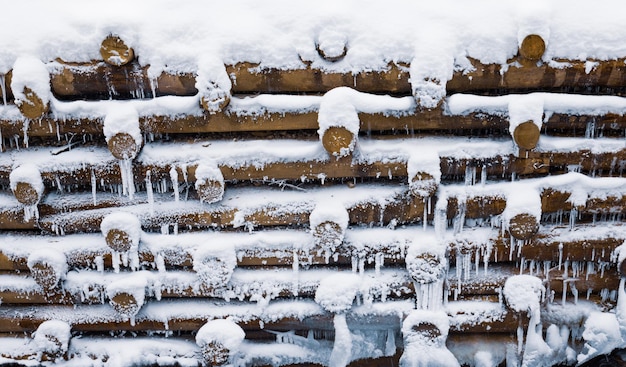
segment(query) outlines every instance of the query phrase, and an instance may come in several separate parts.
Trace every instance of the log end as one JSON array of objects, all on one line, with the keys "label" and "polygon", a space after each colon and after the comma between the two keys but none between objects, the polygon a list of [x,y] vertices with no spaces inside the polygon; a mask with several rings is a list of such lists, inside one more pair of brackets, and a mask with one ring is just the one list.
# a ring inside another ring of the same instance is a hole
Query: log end
[{"label": "log end", "polygon": [[522,58],[526,60],[535,62],[540,60],[544,53],[546,47],[545,42],[541,36],[534,34],[532,34],[525,37],[521,44],[519,48],[519,53]]},{"label": "log end", "polygon": [[441,258],[439,255],[427,252],[423,252],[410,257],[407,256],[406,263],[407,270],[411,278],[416,282],[422,284],[427,284],[432,283],[440,279],[444,276],[447,265]]},{"label": "log end", "polygon": [[409,185],[409,189],[414,196],[421,197],[429,197],[435,194],[438,188],[438,184],[434,177],[430,174],[423,172],[417,172],[413,177]]},{"label": "log end", "polygon": [[117,36],[110,35],[101,43],[100,53],[104,61],[109,64],[115,66],[121,66],[127,64],[133,60],[135,55],[133,49],[127,46],[122,39]]},{"label": "log end", "polygon": [[223,199],[224,191],[224,183],[221,181],[208,179],[196,185],[196,189],[201,202],[204,202],[209,204],[217,202]]},{"label": "log end", "polygon": [[23,116],[29,119],[37,119],[41,117],[47,113],[49,109],[49,104],[44,102],[34,91],[27,87],[24,87],[23,92],[26,98],[16,103],[19,109]]},{"label": "log end", "polygon": [[209,365],[207,366],[222,366],[227,364],[229,360],[230,355],[230,351],[222,344],[216,341],[212,341],[200,347],[204,361]]},{"label": "log end", "polygon": [[341,50],[322,48],[319,43],[316,45],[316,49],[319,55],[325,60],[331,62],[336,62],[342,60],[346,55],[348,50],[345,44]]},{"label": "log end", "polygon": [[522,123],[515,127],[513,135],[514,140],[518,147],[526,150],[530,150],[534,149],[537,145],[539,140],[540,134],[540,129],[533,121],[527,121]]},{"label": "log end", "polygon": [[130,250],[133,246],[133,242],[130,237],[129,234],[122,230],[113,228],[108,231],[105,236],[105,240],[108,246],[115,251],[120,252],[126,252]]},{"label": "log end", "polygon": [[18,182],[13,192],[16,199],[22,204],[28,206],[35,205],[39,202],[41,198],[38,192],[30,183],[22,182]]},{"label": "log end", "polygon": [[37,263],[30,267],[31,274],[37,284],[41,286],[44,290],[49,291],[54,290],[57,286],[59,282],[60,276],[56,273],[55,269],[51,266],[47,264]]},{"label": "log end", "polygon": [[131,317],[137,314],[140,308],[139,304],[133,295],[125,292],[121,292],[116,294],[111,298],[110,303],[116,312],[123,315]]},{"label": "log end", "polygon": [[117,133],[108,140],[107,144],[109,150],[114,157],[118,159],[134,159],[137,155],[141,149],[141,145],[138,145],[134,138],[130,134],[126,133]]},{"label": "log end", "polygon": [[509,231],[512,236],[517,239],[522,240],[526,240],[530,239],[536,235],[539,229],[539,223],[538,219],[534,216],[527,213],[522,213],[524,214],[519,214],[510,219],[509,224]]},{"label": "log end", "polygon": [[312,232],[315,239],[316,244],[321,247],[325,249],[333,249],[340,245],[343,241],[344,237],[344,232],[339,224],[330,221],[326,221],[319,224],[314,228]]},{"label": "log end", "polygon": [[325,150],[331,155],[337,157],[344,157],[350,155],[354,149],[356,138],[353,133],[343,127],[333,126],[324,131],[322,138],[322,144]]},{"label": "log end", "polygon": [[230,96],[226,93],[213,96],[202,96],[200,100],[200,104],[203,110],[210,113],[210,114],[214,114],[224,110],[228,106],[230,102]]}]

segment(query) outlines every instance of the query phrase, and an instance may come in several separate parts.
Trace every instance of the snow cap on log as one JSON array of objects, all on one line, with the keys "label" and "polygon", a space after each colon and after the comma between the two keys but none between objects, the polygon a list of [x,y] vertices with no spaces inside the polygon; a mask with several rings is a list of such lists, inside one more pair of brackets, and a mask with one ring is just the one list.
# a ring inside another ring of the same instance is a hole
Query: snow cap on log
[{"label": "snow cap on log", "polygon": [[624,243],[616,248],[615,249],[612,256],[615,256],[612,258],[616,259],[617,263],[617,267],[619,272],[622,277],[626,277],[626,241],[624,241]]},{"label": "snow cap on log", "polygon": [[60,280],[65,279],[68,270],[67,259],[64,253],[53,249],[39,249],[31,253],[28,258],[27,265],[30,270],[32,275],[35,280],[43,289],[48,291],[56,288]]},{"label": "snow cap on log", "polygon": [[33,119],[40,118],[48,111],[51,97],[50,76],[46,65],[40,60],[36,58],[28,56],[19,58],[15,61],[12,72],[11,87],[17,107],[26,118]]},{"label": "snow cap on log", "polygon": [[529,275],[515,275],[508,278],[505,283],[503,289],[503,295],[507,306],[512,310],[519,313],[526,313],[531,316],[540,312],[540,304],[544,299],[546,290],[540,278]]},{"label": "snow cap on log", "polygon": [[541,196],[538,189],[530,185],[522,183],[510,183],[506,206],[502,214],[502,218],[503,224],[513,237],[520,240],[527,240],[533,237],[539,231],[539,221],[542,213],[541,200]]},{"label": "snow cap on log", "polygon": [[334,251],[343,241],[345,233],[349,223],[349,214],[344,205],[335,199],[329,199],[318,202],[309,217],[310,229],[315,239],[317,245],[321,246],[324,250]]},{"label": "snow cap on log", "polygon": [[105,237],[107,245],[115,251],[124,252],[137,252],[138,247],[142,233],[140,220],[133,214],[125,212],[115,212],[106,216],[102,221],[100,225],[101,232]]},{"label": "snow cap on log", "polygon": [[448,316],[445,312],[441,311],[414,310],[407,316],[403,322],[401,331],[404,339],[404,351],[400,359],[400,367],[426,367],[430,366],[449,367],[458,367],[459,363],[452,353],[446,348],[446,341],[449,330],[449,323]]},{"label": "snow cap on log", "polygon": [[33,336],[33,343],[35,347],[35,352],[41,357],[44,353],[47,357],[58,358],[62,356],[67,352],[70,339],[71,339],[71,328],[69,324],[65,322],[57,320],[48,320],[40,324]]},{"label": "snow cap on log", "polygon": [[199,92],[201,105],[204,110],[212,114],[222,111],[230,103],[232,83],[226,71],[225,66],[221,60],[215,57],[201,57],[198,68],[195,87]]},{"label": "snow cap on log", "polygon": [[434,195],[437,190],[441,177],[440,158],[438,153],[433,150],[421,150],[412,153],[407,162],[407,169],[409,185],[409,188],[413,195],[425,198]]},{"label": "snow cap on log", "polygon": [[144,275],[140,273],[135,273],[107,285],[106,291],[111,305],[118,314],[131,319],[131,324],[134,324],[134,317],[143,305],[145,300],[147,281]]},{"label": "snow cap on log", "polygon": [[16,199],[23,205],[36,205],[40,201],[44,191],[44,185],[39,168],[36,165],[27,163],[15,168],[9,175],[10,186]]},{"label": "snow cap on log", "polygon": [[201,349],[202,354],[206,363],[211,366],[218,366],[225,365],[229,360],[231,356],[238,352],[239,348],[245,337],[245,333],[240,326],[228,319],[218,319],[209,321],[200,328],[196,335],[196,343]]},{"label": "snow cap on log", "polygon": [[193,255],[193,269],[198,275],[204,285],[210,288],[218,288],[223,287],[229,282],[237,263],[236,253],[233,245],[224,243],[220,244],[208,244],[197,249]]},{"label": "snow cap on log", "polygon": [[509,123],[509,130],[515,142],[518,147],[527,150],[533,150],[537,145],[539,140],[543,117],[544,109],[544,100],[540,94],[532,94],[531,95],[521,96],[511,99],[508,105]]},{"label": "snow cap on log", "polygon": [[577,361],[579,365],[597,356],[610,353],[617,348],[623,348],[623,340],[620,330],[620,326],[615,313],[593,311],[588,316],[585,321],[583,328],[582,337],[584,344],[582,350],[577,356]]},{"label": "snow cap on log", "polygon": [[415,282],[422,284],[427,284],[435,282],[445,276],[448,269],[448,261],[446,255],[446,246],[440,243],[434,234],[423,233],[416,237],[408,249],[405,260],[408,273]]},{"label": "snow cap on log", "polygon": [[518,4],[515,9],[516,15],[518,22],[517,38],[519,51],[520,61],[523,64],[534,65],[541,60],[545,52],[547,44],[551,34],[549,17],[544,16],[553,10],[550,2],[527,2],[523,4]]},{"label": "snow cap on log", "polygon": [[109,150],[116,159],[134,159],[142,148],[143,141],[139,123],[139,116],[137,110],[129,104],[119,104],[114,107],[109,109],[104,120],[103,131]]},{"label": "snow cap on log", "polygon": [[318,53],[325,61],[336,62],[342,59],[346,56],[348,49],[348,43],[347,36],[342,32],[337,29],[331,28],[323,28],[319,34],[316,41],[316,49]]},{"label": "snow cap on log", "polygon": [[[453,55],[455,55],[453,35],[447,30],[440,27],[435,27],[426,34],[420,35],[416,41],[415,45],[414,56],[410,63],[409,72],[409,79],[413,96],[418,106],[425,109],[433,109],[439,106],[447,95],[447,82],[452,79],[455,65],[455,60]],[[449,42],[441,42],[445,40]]]},{"label": "snow cap on log", "polygon": [[327,92],[322,98],[320,105],[318,116],[318,122],[319,126],[318,133],[321,141],[324,148],[329,154],[338,158],[349,156],[354,151],[360,126],[360,121],[353,100],[359,97],[359,92],[347,87],[339,87]]},{"label": "snow cap on log", "polygon": [[134,54],[134,50],[125,43],[119,36],[110,34],[101,42],[100,53],[104,61],[109,64],[115,66],[121,66],[127,64],[133,60],[135,56]]},{"label": "snow cap on log", "polygon": [[195,188],[201,201],[209,204],[217,202],[223,199],[225,185],[223,175],[218,165],[214,162],[201,162],[195,170]]},{"label": "snow cap on log", "polygon": [[350,309],[359,290],[360,286],[360,280],[359,276],[351,272],[338,272],[322,279],[315,293],[315,301],[327,311],[335,313],[341,313]]}]

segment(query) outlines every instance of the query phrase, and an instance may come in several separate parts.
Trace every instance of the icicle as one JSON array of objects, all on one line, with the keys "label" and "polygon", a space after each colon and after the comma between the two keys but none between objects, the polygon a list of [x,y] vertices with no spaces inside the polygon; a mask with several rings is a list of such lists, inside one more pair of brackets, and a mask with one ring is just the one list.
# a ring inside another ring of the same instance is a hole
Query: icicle
[{"label": "icicle", "polygon": [[524,337],[524,331],[522,325],[519,325],[517,329],[517,347],[518,353],[521,353],[523,349]]},{"label": "icicle", "polygon": [[395,355],[396,351],[395,333],[393,329],[388,329],[387,331],[387,335],[385,345],[385,349],[384,356],[391,356]]},{"label": "icicle", "polygon": [[96,266],[96,270],[101,273],[105,272],[104,271],[104,261],[103,256],[98,255],[98,256],[95,257],[94,260]]},{"label": "icicle", "polygon": [[415,293],[416,297],[416,309],[422,309],[436,311],[442,309],[443,305],[443,289],[444,279],[438,279],[437,281],[430,283],[423,284],[418,282],[414,282]]},{"label": "icicle", "polygon": [[154,197],[152,185],[151,180],[151,171],[147,170],[145,179],[146,185],[147,198],[149,206],[149,212],[152,217],[154,214]]},{"label": "icicle", "polygon": [[122,182],[122,195],[128,195],[130,200],[133,200],[135,191],[134,182],[134,177],[132,167],[132,161],[128,159],[119,160],[119,165],[121,174]]},{"label": "icicle", "polygon": [[576,207],[573,207],[570,212],[569,221],[569,230],[571,231],[574,229],[576,221],[577,215],[578,215],[578,211]]},{"label": "icicle", "polygon": [[353,273],[357,273],[358,269],[358,257],[353,255],[351,258],[352,271]]},{"label": "icicle", "polygon": [[25,205],[24,208],[24,221],[27,222],[34,218],[34,219],[38,220],[39,218],[39,214],[38,207],[35,203],[35,205]]},{"label": "icicle", "polygon": [[29,147],[28,131],[29,127],[29,120],[24,120],[23,123],[23,133],[24,147],[27,148]]},{"label": "icicle", "polygon": [[484,186],[486,184],[487,180],[487,174],[486,165],[483,165],[481,171],[481,185]]},{"label": "icicle", "polygon": [[378,276],[380,273],[380,269],[381,267],[384,263],[384,258],[382,253],[376,253],[375,258],[375,274]]},{"label": "icicle", "polygon": [[[423,230],[425,231],[427,230],[428,216],[428,205],[426,205],[426,200],[424,200],[424,204],[423,221]],[[382,211],[381,212],[382,214]]]},{"label": "icicle", "polygon": [[349,329],[346,321],[345,314],[341,313],[339,314],[335,314],[333,322],[335,331],[335,337],[333,347],[329,361],[329,367],[345,367],[351,361],[352,339],[352,335]]},{"label": "icicle", "polygon": [[0,88],[2,92],[3,105],[7,106],[6,87],[6,83],[5,74],[1,74],[0,77]]},{"label": "icicle", "polygon": [[364,273],[365,259],[361,257],[359,257],[359,275],[364,276]]},{"label": "icicle", "polygon": [[298,253],[296,249],[293,249],[293,255],[292,268],[293,272],[292,285],[292,292],[297,298],[299,291],[299,258]]},{"label": "icicle", "polygon": [[162,254],[158,254],[155,261],[157,269],[159,273],[165,273],[166,271],[165,263]]},{"label": "icicle", "polygon": [[118,252],[114,251],[113,250],[111,254],[112,262],[112,266],[114,270],[115,273],[119,273],[120,267],[120,256]]},{"label": "icicle", "polygon": [[172,183],[175,198],[175,202],[179,202],[179,191],[178,178],[178,174],[176,169],[173,165],[169,172]]},{"label": "icicle", "polygon": [[578,291],[576,287],[574,282],[571,282],[570,285],[570,290],[571,290],[574,297],[574,304],[577,304],[578,302]]},{"label": "icicle", "polygon": [[559,249],[559,255],[558,268],[559,272],[562,268],[563,258],[563,243],[560,243],[558,247]]},{"label": "icicle", "polygon": [[91,186],[93,205],[96,206],[97,204],[97,200],[96,196],[97,188],[95,173],[95,172],[92,168],[91,173]]}]

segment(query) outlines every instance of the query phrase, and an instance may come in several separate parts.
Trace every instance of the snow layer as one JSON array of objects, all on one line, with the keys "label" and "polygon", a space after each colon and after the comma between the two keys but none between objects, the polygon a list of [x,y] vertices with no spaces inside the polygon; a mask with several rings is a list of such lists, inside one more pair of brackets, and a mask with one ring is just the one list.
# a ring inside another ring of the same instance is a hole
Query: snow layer
[{"label": "snow layer", "polygon": [[[328,198],[328,199],[319,201],[309,216],[310,228],[315,234],[315,229],[320,225],[327,222],[338,224],[342,238],[348,226],[349,222],[349,216],[348,212],[342,203],[333,198]],[[334,245],[340,245],[338,243]]]},{"label": "snow layer", "polygon": [[107,236],[108,232],[115,229],[123,232],[127,234],[130,241],[131,247],[130,252],[137,252],[137,250],[142,233],[140,220],[134,214],[126,212],[114,212],[104,217],[100,225],[101,232],[105,236]]},{"label": "snow layer", "polygon": [[321,281],[315,293],[315,301],[325,309],[330,312],[337,313],[345,312],[351,308],[359,289],[360,281],[359,277],[353,273],[335,273],[321,280]]},{"label": "snow layer", "polygon": [[29,184],[37,193],[38,197],[42,196],[44,189],[44,185],[39,168],[34,164],[25,163],[12,170],[9,176],[11,190],[15,191],[19,182],[20,182]]},{"label": "snow layer", "polygon": [[[108,110],[104,119],[103,132],[107,142],[118,133],[124,133],[130,135],[134,140],[137,147],[141,146],[143,142],[142,134],[139,125],[139,116],[137,111],[131,104],[125,103],[121,103]],[[131,159],[135,157],[128,157]]]},{"label": "snow layer", "polygon": [[41,264],[46,265],[54,269],[54,275],[57,282],[65,278],[68,268],[67,259],[64,253],[55,249],[47,248],[42,248],[34,251],[28,256],[27,265],[31,270],[36,264]]},{"label": "snow layer", "polygon": [[193,269],[198,275],[205,285],[211,287],[224,287],[229,281],[237,264],[237,260],[234,246],[227,243],[213,243],[207,244],[197,249],[193,256]]},{"label": "snow layer", "polygon": [[586,361],[598,355],[609,353],[615,348],[624,347],[624,342],[621,337],[619,324],[614,313],[598,312],[594,312],[589,315],[584,324],[584,330],[582,336],[585,342],[582,351],[577,357],[578,364]]},{"label": "snow layer", "polygon": [[513,310],[517,312],[526,312],[530,315],[537,314],[539,311],[540,303],[545,296],[545,288],[542,283],[542,280],[534,276],[528,275],[518,275],[509,277],[505,283],[503,290],[503,294],[508,306]]},{"label": "snow layer", "polygon": [[[421,310],[414,310],[407,316],[402,325],[402,332],[404,340],[404,350],[400,360],[400,367],[458,367],[459,363],[452,353],[448,350],[445,343],[447,338],[449,327],[448,315],[444,312],[437,312]],[[425,331],[419,330],[419,328],[428,325]],[[432,331],[432,325],[436,329]]]},{"label": "snow layer", "polygon": [[71,328],[69,324],[65,322],[56,320],[48,320],[41,323],[34,334],[33,341],[36,347],[36,353],[48,353],[53,355],[66,353],[71,336]]},{"label": "snow layer", "polygon": [[32,90],[42,101],[44,105],[48,104],[52,96],[50,89],[50,77],[49,72],[46,66],[42,61],[33,56],[21,56],[16,59],[12,70],[11,89],[16,99],[16,104],[26,103],[26,97],[24,93],[24,88],[26,87]]}]

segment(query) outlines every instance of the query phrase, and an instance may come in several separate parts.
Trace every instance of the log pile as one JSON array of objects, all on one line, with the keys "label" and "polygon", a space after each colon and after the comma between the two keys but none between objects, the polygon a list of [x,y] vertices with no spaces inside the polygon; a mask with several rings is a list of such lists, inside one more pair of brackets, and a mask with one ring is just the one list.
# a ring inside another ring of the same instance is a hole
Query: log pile
[{"label": "log pile", "polygon": [[[3,359],[48,361],[89,358],[105,363],[122,343],[146,355],[222,366],[239,357],[249,365],[271,365],[271,346],[288,343],[299,352],[283,358],[290,365],[328,364],[343,359],[340,343],[379,342],[383,350],[363,352],[353,366],[372,366],[389,361],[411,365],[409,351],[427,347],[469,365],[492,350],[493,366],[523,358],[531,337],[566,329],[565,347],[578,354],[584,341],[580,331],[591,312],[613,313],[623,290],[624,260],[618,249],[626,240],[626,177],[625,117],[617,111],[543,109],[553,97],[594,104],[589,91],[619,99],[626,89],[624,60],[602,61],[589,71],[584,62],[570,60],[566,68],[556,68],[540,61],[547,45],[539,35],[530,35],[521,42],[517,62],[506,70],[471,59],[474,72],[454,74],[447,84],[447,95],[439,106],[426,110],[415,102],[406,65],[392,64],[384,71],[336,73],[305,66],[288,70],[260,69],[249,61],[223,66],[233,85],[228,91],[218,81],[200,92],[194,73],[164,73],[152,80],[133,49],[117,35],[110,35],[101,42],[101,60],[81,64],[65,60],[37,61],[50,71],[48,95],[40,95],[33,89],[12,90],[12,73],[3,76],[5,105],[0,118],[0,354]],[[528,93],[519,98],[543,100],[537,118],[517,121],[492,106],[515,106],[518,92]],[[520,276],[532,276],[539,294],[525,310],[509,289]],[[346,56],[349,45],[331,47],[321,42],[315,46],[321,58],[336,63]],[[351,295],[341,307],[326,303],[331,292]],[[94,351],[92,346],[104,341],[106,346]],[[564,357],[553,364],[576,362]]]}]

